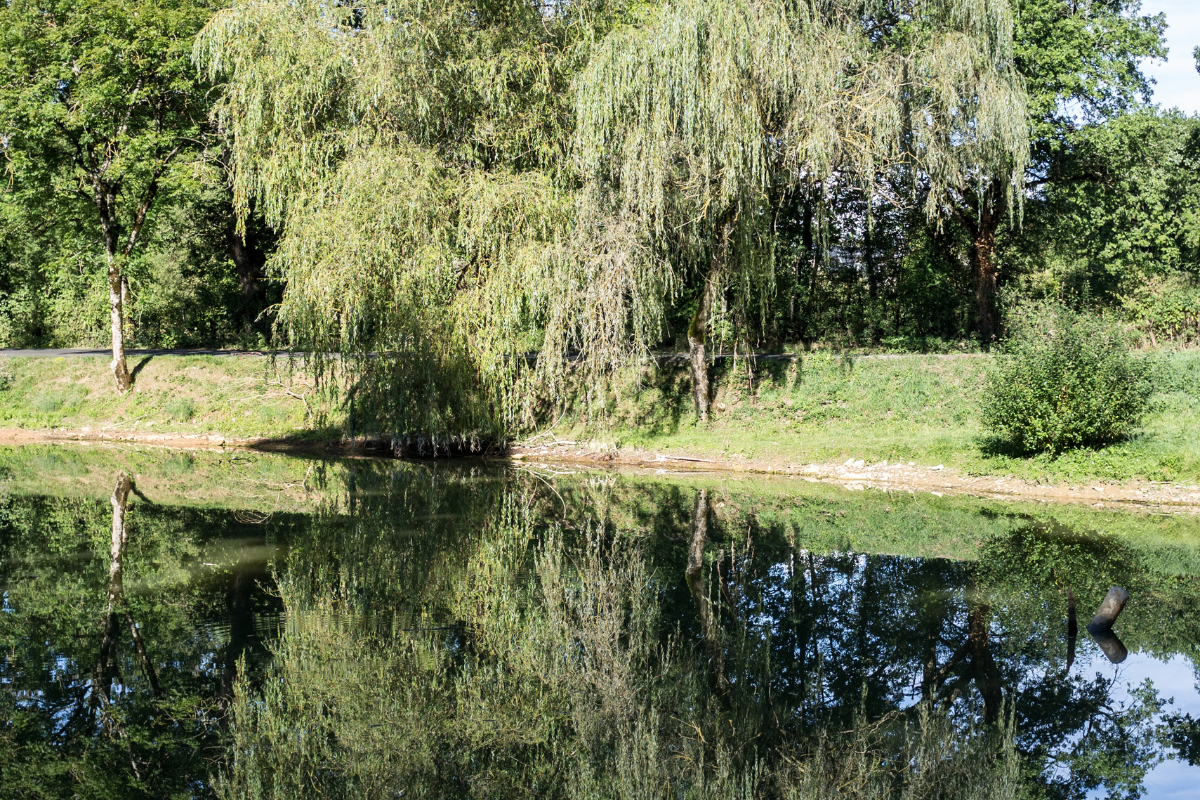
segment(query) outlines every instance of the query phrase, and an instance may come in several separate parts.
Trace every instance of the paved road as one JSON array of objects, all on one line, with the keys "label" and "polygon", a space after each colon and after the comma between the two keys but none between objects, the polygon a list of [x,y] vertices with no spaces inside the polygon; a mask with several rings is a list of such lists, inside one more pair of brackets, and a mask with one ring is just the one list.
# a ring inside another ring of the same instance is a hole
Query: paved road
[{"label": "paved road", "polygon": [[[111,357],[111,350],[103,348],[66,348],[64,349],[0,349],[0,358],[33,357]],[[264,356],[269,354],[261,351],[203,349],[138,349],[125,351],[127,358],[142,356]]]}]

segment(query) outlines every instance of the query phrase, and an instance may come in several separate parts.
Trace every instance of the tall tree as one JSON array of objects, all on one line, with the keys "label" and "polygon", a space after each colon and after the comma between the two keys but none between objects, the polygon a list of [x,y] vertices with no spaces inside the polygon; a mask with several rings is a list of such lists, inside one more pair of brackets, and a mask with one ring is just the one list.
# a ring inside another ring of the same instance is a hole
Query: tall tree
[{"label": "tall tree", "polygon": [[230,164],[236,205],[245,214],[253,203],[283,235],[268,269],[288,281],[277,326],[291,346],[345,357],[327,364],[352,373],[356,418],[394,435],[397,444],[436,449],[502,439],[528,408],[526,350],[542,348],[535,368],[547,384],[565,372],[566,351],[580,349],[594,359],[628,351],[629,330],[658,332],[652,312],[621,297],[662,294],[656,275],[635,269],[631,260],[606,259],[626,231],[620,224],[592,229],[579,247],[570,246],[577,201],[570,170],[571,82],[599,37],[627,12],[623,1],[544,3],[533,0],[368,1],[353,8],[311,0],[266,3],[240,0],[215,16],[198,40],[196,55],[211,79],[226,81],[217,113],[220,127],[231,136]]},{"label": "tall tree", "polygon": [[772,194],[821,190],[836,175],[870,186],[884,170],[902,170],[928,189],[925,213],[937,217],[941,195],[997,187],[1002,199],[1012,199],[1023,175],[1027,149],[1024,96],[1012,67],[1012,21],[1007,3],[997,0],[906,0],[894,3],[793,0],[738,0],[720,3],[686,0],[665,8],[653,22],[611,35],[578,82],[578,132],[583,173],[612,193],[612,215],[634,220],[640,232],[668,253],[666,257],[703,284],[688,334],[696,411],[701,421],[707,418],[709,399],[705,346],[714,299],[728,287],[744,306],[752,293],[769,293],[773,284],[772,251],[775,244]]},{"label": "tall tree", "polygon": [[[1031,129],[1030,151],[1024,184],[1025,191],[1036,192],[1051,182],[1088,180],[1088,173],[1070,170],[1070,155],[1083,129],[1111,120],[1151,94],[1150,82],[1140,69],[1139,59],[1166,56],[1164,15],[1139,16],[1140,0],[1094,0],[1082,3],[1071,0],[1015,0],[1014,62],[1026,88]],[[946,193],[947,206],[966,229],[972,241],[971,254],[979,332],[986,343],[998,334],[996,295],[1001,273],[997,258],[997,235],[1008,215],[1004,185],[992,182]]]},{"label": "tall tree", "polygon": [[105,251],[113,354],[111,367],[119,392],[129,390],[132,379],[125,360],[125,318],[129,301],[129,284],[123,268],[137,247],[168,170],[187,153],[199,150],[207,115],[206,88],[198,79],[190,59],[193,37],[211,15],[214,4],[205,0],[38,0],[15,0],[0,7],[0,137],[8,178],[5,190],[50,218],[86,215]]}]

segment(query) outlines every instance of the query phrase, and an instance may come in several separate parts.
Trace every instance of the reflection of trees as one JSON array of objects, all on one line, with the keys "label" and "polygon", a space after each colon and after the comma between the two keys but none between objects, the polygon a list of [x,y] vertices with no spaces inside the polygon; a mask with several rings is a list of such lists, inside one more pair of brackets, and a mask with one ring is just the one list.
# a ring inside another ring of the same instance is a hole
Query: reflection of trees
[{"label": "reflection of trees", "polygon": [[[764,706],[756,715],[773,722],[756,734],[785,741],[825,727],[847,728],[861,710],[868,719],[913,718],[912,704],[922,697],[934,701],[960,721],[976,717],[996,722],[1013,713],[1031,784],[1049,797],[1081,797],[1101,785],[1120,795],[1135,791],[1146,771],[1162,758],[1166,723],[1156,718],[1160,703],[1155,692],[1142,688],[1125,706],[1114,700],[1115,681],[1067,667],[1074,659],[1067,614],[1070,591],[1086,598],[1088,618],[1112,583],[1127,586],[1135,597],[1117,625],[1130,646],[1168,657],[1177,651],[1196,652],[1185,639],[1200,596],[1194,581],[1177,579],[1156,570],[1154,558],[1111,537],[1080,535],[1059,527],[1000,524],[983,545],[981,562],[970,563],[805,549],[803,540],[734,507],[736,499],[725,495],[727,510],[706,528],[709,551],[725,554],[725,563],[712,565],[704,594],[717,600],[710,615],[722,625],[719,637],[709,634],[703,615],[691,614],[698,622],[689,632],[707,663],[715,663],[709,642],[720,639],[725,648],[720,660],[735,697],[743,686]],[[645,526],[659,543],[651,552],[661,574],[688,556],[676,543],[680,534],[658,517]],[[669,616],[686,620],[698,594],[690,574],[686,585],[663,594]],[[1185,748],[1191,728],[1185,719],[1171,729]],[[689,519],[687,498],[677,497],[673,512],[677,519]],[[1089,659],[1101,656],[1092,637],[1080,644]],[[816,541],[837,539],[816,531]]]},{"label": "reflection of trees", "polygon": [[[999,721],[1006,706],[1016,715],[1018,742],[1032,770],[1028,778],[1053,797],[1082,797],[1101,784],[1118,793],[1134,792],[1148,769],[1162,758],[1163,725],[1154,720],[1161,704],[1152,689],[1139,690],[1125,708],[1113,701],[1113,680],[1070,673],[1063,659],[1073,660],[1066,617],[1068,585],[1054,578],[1070,576],[1076,591],[1098,602],[1112,582],[1132,586],[1142,603],[1132,603],[1121,620],[1129,637],[1150,650],[1168,654],[1173,646],[1172,613],[1197,604],[1195,584],[1154,574],[1137,554],[1114,539],[1084,537],[1048,527],[1019,528],[987,544],[979,565],[863,554],[796,552],[787,540],[738,517],[727,526],[753,540],[753,548],[726,541],[743,563],[727,565],[723,573],[740,584],[721,594],[730,604],[717,614],[727,626],[721,641],[751,643],[725,653],[726,672],[734,686],[771,680],[774,714],[785,719],[805,718],[809,725],[849,725],[860,706],[872,720],[898,714],[922,696],[952,710],[956,717]],[[769,660],[759,651],[769,643]]]},{"label": "reflection of trees", "polygon": [[[225,560],[215,554],[223,536],[248,532],[225,511],[208,511],[129,503],[137,493],[132,481],[123,474],[107,502],[45,497],[9,497],[0,503],[0,585],[5,586],[4,613],[0,613],[0,644],[7,656],[0,664],[0,793],[6,797],[164,797],[205,791],[200,783],[219,744],[215,697],[219,687],[221,661],[228,610],[210,584],[227,581],[225,570],[204,568],[202,577],[195,576],[200,561]],[[263,589],[250,585],[252,604],[263,605]],[[271,524],[287,527],[287,518]]]},{"label": "reflection of trees", "polygon": [[[470,793],[502,797],[825,796],[892,797],[908,787],[911,797],[960,797],[954,786],[998,798],[1014,796],[1013,765],[1002,731],[929,711],[883,720],[863,717],[861,683],[847,670],[820,672],[821,627],[859,636],[831,595],[843,590],[824,581],[822,556],[802,554],[815,573],[806,583],[807,595],[829,613],[810,614],[773,585],[771,601],[795,605],[799,638],[818,660],[783,663],[758,599],[761,548],[721,535],[707,492],[679,496],[663,513],[676,513],[664,553],[650,552],[659,543],[590,513],[604,505],[568,506],[533,477],[511,475],[472,486],[443,475],[427,496],[412,490],[431,478],[398,466],[385,481],[360,473],[354,507],[314,522],[310,543],[292,549],[280,582],[289,608],[289,625],[260,695],[234,692],[232,759],[218,781],[219,796],[311,797],[459,796]],[[910,646],[885,616],[872,624],[898,647]],[[888,666],[878,662],[875,682],[889,684]],[[887,584],[880,584],[878,607],[884,609]],[[872,651],[870,637],[859,640],[859,652]]]}]

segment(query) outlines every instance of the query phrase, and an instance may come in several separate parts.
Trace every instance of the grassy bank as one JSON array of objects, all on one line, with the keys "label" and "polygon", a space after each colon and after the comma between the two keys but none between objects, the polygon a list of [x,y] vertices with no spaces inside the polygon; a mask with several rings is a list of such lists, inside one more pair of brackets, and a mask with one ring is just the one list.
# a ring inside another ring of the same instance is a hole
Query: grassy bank
[{"label": "grassy bank", "polygon": [[[1012,475],[1029,479],[1076,481],[1088,479],[1200,482],[1200,351],[1162,352],[1157,357],[1156,391],[1142,429],[1126,440],[1102,450],[1079,450],[1057,457],[1022,457],[979,425],[981,394],[991,357],[983,355],[850,358],[816,353],[794,362],[722,363],[718,366],[713,417],[706,426],[695,423],[684,366],[658,366],[639,388],[630,383],[621,390],[606,434],[615,445],[725,459],[792,463],[910,461],[926,467],[939,464],[970,474]],[[588,436],[586,422],[579,416],[573,430],[555,430],[559,438]]]},{"label": "grassy bank", "polygon": [[[1102,450],[1080,450],[1060,456],[1023,457],[983,430],[979,424],[981,393],[991,357],[979,354],[848,357],[814,352],[792,361],[720,362],[716,368],[713,418],[705,426],[695,423],[686,368],[681,364],[660,364],[639,384],[625,382],[617,393],[608,419],[600,423],[577,412],[557,421],[553,431],[561,439],[597,439],[616,446],[729,460],[787,464],[901,461],[927,467],[939,464],[965,474],[1002,475],[1057,482],[1082,482],[1086,480],[1200,482],[1200,350],[1157,354],[1157,389],[1142,429],[1125,441]],[[316,390],[300,368],[262,357],[159,357],[132,360],[138,371],[133,391],[122,397],[115,392],[104,358],[14,359],[0,362],[0,428],[61,429],[326,442],[342,439],[346,414],[339,398]]]},{"label": "grassy bank", "polygon": [[117,394],[105,357],[27,358],[0,361],[0,428],[47,429],[84,429],[191,435],[221,435],[233,438],[297,439],[307,440],[340,439],[343,418],[338,400],[316,390],[300,369],[290,369],[288,361],[250,356],[143,356],[130,359],[136,374],[133,390],[124,395]]}]

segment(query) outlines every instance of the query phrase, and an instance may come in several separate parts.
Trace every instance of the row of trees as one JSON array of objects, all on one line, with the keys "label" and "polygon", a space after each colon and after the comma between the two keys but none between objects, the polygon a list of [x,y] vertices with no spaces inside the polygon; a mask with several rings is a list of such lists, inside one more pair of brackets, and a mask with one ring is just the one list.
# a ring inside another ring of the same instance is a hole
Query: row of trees
[{"label": "row of trees", "polygon": [[[3,310],[10,343],[87,338],[58,299],[103,273],[105,299],[118,387],[129,386],[120,345],[131,322],[140,343],[196,343],[281,333],[279,344],[339,355],[359,380],[355,402],[384,428],[423,441],[497,439],[535,414],[537,398],[561,389],[570,372],[594,387],[607,371],[675,341],[689,349],[697,414],[708,414],[707,359],[713,344],[772,346],[824,337],[871,343],[912,336],[995,338],[1000,329],[1001,290],[1124,307],[1153,334],[1197,326],[1195,277],[1200,266],[1200,121],[1153,108],[1139,59],[1165,56],[1163,17],[1140,16],[1136,2],[1030,0],[733,0],[721,3],[594,0],[546,4],[523,0],[334,3],[239,0],[220,10],[209,2],[14,2],[1,9],[0,133],[6,169]],[[130,309],[151,306],[172,291],[157,327]],[[274,283],[258,286],[267,252]]]}]

